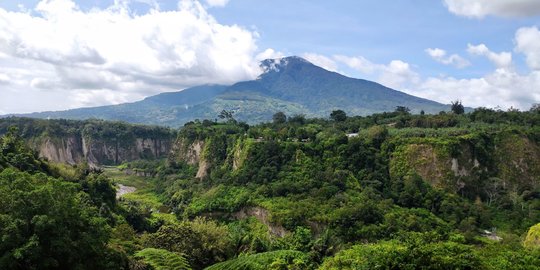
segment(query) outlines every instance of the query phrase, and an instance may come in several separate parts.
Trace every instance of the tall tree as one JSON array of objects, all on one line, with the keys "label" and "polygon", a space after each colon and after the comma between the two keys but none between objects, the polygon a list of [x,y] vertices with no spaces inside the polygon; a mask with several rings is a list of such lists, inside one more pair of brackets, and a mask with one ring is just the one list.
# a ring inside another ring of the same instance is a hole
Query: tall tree
[{"label": "tall tree", "polygon": [[408,114],[410,113],[410,109],[408,107],[404,106],[396,106],[395,112],[397,112],[403,114]]},{"label": "tall tree", "polygon": [[274,123],[277,124],[282,124],[286,122],[287,118],[285,114],[286,113],[280,112],[275,113],[272,118]]},{"label": "tall tree", "polygon": [[218,116],[221,119],[223,119],[227,121],[228,122],[236,122],[236,121],[233,116],[234,112],[235,111],[228,111],[224,109],[224,110],[221,111]]},{"label": "tall tree", "polygon": [[460,100],[456,100],[451,102],[451,111],[456,114],[463,114],[464,112],[464,107],[461,102]]},{"label": "tall tree", "polygon": [[342,110],[335,110],[330,114],[330,118],[335,121],[338,122],[342,122],[346,120],[347,118],[347,117],[346,113]]}]

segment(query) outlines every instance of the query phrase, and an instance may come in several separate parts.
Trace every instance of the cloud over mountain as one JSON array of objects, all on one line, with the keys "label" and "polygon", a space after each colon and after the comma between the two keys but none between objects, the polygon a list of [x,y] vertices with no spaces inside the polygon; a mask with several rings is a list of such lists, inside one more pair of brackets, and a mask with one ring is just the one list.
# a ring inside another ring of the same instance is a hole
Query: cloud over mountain
[{"label": "cloud over mountain", "polygon": [[[260,72],[256,59],[258,33],[235,25],[222,25],[203,8],[198,1],[179,1],[177,11],[160,11],[157,5],[149,4],[149,12],[138,14],[130,10],[129,1],[118,1],[104,9],[83,10],[72,0],[43,0],[31,11],[10,12],[0,8],[0,53],[3,57],[0,72],[5,77],[13,78],[10,89],[19,94],[10,97],[51,98],[56,94],[58,108],[85,106],[129,101],[160,92],[181,89],[190,86],[207,83],[228,83],[256,77]],[[208,1],[210,5],[224,5],[228,1]],[[10,98],[6,97],[1,103],[2,107],[9,107]],[[33,110],[46,108],[38,105]]]}]

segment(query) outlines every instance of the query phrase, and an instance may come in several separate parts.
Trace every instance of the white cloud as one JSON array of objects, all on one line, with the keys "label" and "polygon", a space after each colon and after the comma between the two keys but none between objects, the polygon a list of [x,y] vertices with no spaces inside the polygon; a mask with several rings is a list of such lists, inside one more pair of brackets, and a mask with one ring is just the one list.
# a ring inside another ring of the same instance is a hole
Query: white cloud
[{"label": "white cloud", "polygon": [[258,56],[254,57],[256,58],[256,60],[260,61],[268,59],[273,59],[282,58],[285,56],[282,52],[273,50],[273,49],[270,48],[256,55]]},{"label": "white cloud", "polygon": [[229,1],[230,0],[205,0],[206,4],[212,7],[222,7],[226,5]]},{"label": "white cloud", "polygon": [[412,94],[444,103],[448,103],[452,100],[461,99],[465,106],[478,107],[497,107],[508,108],[512,107],[526,110],[535,102],[540,101],[540,90],[537,90],[540,83],[540,72],[536,71],[525,75],[521,75],[513,71],[504,69],[498,69],[484,77],[468,79],[458,79],[450,77],[435,78],[431,77],[425,80],[408,93]]},{"label": "white cloud", "polygon": [[[332,57],[334,60],[367,75],[379,83],[410,94],[447,104],[453,100],[459,99],[463,101],[464,105],[472,107],[495,107],[508,108],[512,107],[526,110],[530,108],[532,104],[540,102],[540,51],[538,47],[540,43],[540,32],[536,27],[519,29],[516,33],[516,51],[521,52],[527,57],[528,63],[533,70],[522,74],[512,68],[512,54],[508,52],[495,53],[483,44],[467,46],[470,54],[485,56],[497,66],[492,72],[480,77],[463,79],[447,76],[422,78],[409,63],[399,60],[392,61],[388,64],[381,64],[372,62],[361,56],[351,57],[340,55]],[[450,61],[447,52],[441,49],[436,48],[425,50],[429,55],[435,59]]]},{"label": "white cloud", "polygon": [[438,60],[444,58],[446,55],[446,51],[438,48],[432,49],[433,48],[429,48],[425,50],[430,56],[436,60]]},{"label": "white cloud", "polygon": [[475,18],[482,18],[488,15],[492,15],[506,17],[519,17],[540,15],[540,1],[536,0],[444,0],[445,3],[449,11],[457,15]]},{"label": "white cloud", "polygon": [[[18,112],[68,108],[75,104],[88,104],[92,98],[94,106],[134,100],[161,92],[178,90],[191,86],[207,83],[229,84],[241,80],[256,78],[260,72],[257,59],[257,33],[239,26],[219,24],[198,1],[182,0],[175,11],[160,11],[154,0],[142,1],[156,7],[143,14],[132,13],[129,8],[130,1],[117,1],[108,8],[83,11],[72,0],[42,0],[31,12],[10,12],[0,8],[0,72],[16,80],[8,94],[3,96],[3,104],[17,101],[23,109],[12,109]],[[23,103],[36,98],[48,91],[52,97],[56,94],[62,99],[57,102],[46,103],[42,102],[27,106]]]},{"label": "white cloud", "polygon": [[384,85],[396,89],[402,89],[413,83],[419,82],[419,74],[412,70],[410,64],[399,60],[393,60],[387,64],[377,64],[372,62],[361,56],[351,57],[341,55],[337,55],[333,58],[339,62],[343,63],[349,67],[368,75],[373,75],[377,77],[375,80]]},{"label": "white cloud", "polygon": [[10,79],[11,78],[7,75],[2,73],[0,73],[0,85],[9,83]]},{"label": "white cloud", "polygon": [[76,103],[74,106],[75,108],[96,106],[100,104],[113,103],[113,104],[124,103],[129,101],[129,97],[127,93],[120,92],[114,91],[107,89],[94,89],[92,90],[78,90],[74,92]]},{"label": "white cloud", "polygon": [[368,60],[362,56],[350,57],[342,55],[335,55],[334,58],[336,61],[341,62],[348,66],[349,67],[359,71],[365,74],[371,74],[375,72],[375,70],[379,69],[383,66],[381,65],[377,65]]},{"label": "white cloud", "polygon": [[441,63],[445,65],[452,65],[458,68],[463,68],[470,65],[470,62],[462,57],[456,54],[453,54],[449,56],[447,56],[447,52],[445,50],[438,48],[429,48],[425,50],[427,54],[431,56],[434,60]]},{"label": "white cloud", "polygon": [[522,53],[526,56],[526,61],[528,66],[532,69],[536,70],[540,70],[540,30],[536,27],[525,27],[517,30],[515,37],[515,41],[516,45],[515,50]]},{"label": "white cloud", "polygon": [[318,54],[314,53],[305,53],[301,56],[315,65],[319,66],[327,70],[337,72],[337,63],[332,59],[323,55]]},{"label": "white cloud", "polygon": [[409,83],[417,83],[419,80],[419,74],[412,70],[409,64],[400,60],[392,60],[389,64],[383,67],[379,80],[382,84],[392,88],[400,89],[403,88],[407,88]]},{"label": "white cloud", "polygon": [[468,48],[467,51],[471,54],[475,55],[484,56],[488,58],[492,63],[496,65],[497,68],[509,68],[512,64],[512,54],[509,52],[494,53],[484,44],[474,45],[468,44]]}]

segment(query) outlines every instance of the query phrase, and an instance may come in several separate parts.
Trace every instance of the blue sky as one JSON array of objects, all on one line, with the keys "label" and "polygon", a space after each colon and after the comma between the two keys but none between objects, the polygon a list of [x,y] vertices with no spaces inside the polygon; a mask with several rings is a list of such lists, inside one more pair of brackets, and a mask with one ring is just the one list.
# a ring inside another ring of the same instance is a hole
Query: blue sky
[{"label": "blue sky", "polygon": [[459,98],[467,106],[477,106],[527,109],[534,103],[540,102],[540,0],[382,0],[378,1],[266,0],[145,1],[64,0],[0,1],[0,91],[4,97],[0,102],[0,114],[63,109],[134,101],[160,92],[177,90],[204,83],[228,83],[255,78],[259,72],[257,62],[266,57],[273,58],[298,54],[316,64],[351,77],[369,79],[408,93],[446,103]]}]

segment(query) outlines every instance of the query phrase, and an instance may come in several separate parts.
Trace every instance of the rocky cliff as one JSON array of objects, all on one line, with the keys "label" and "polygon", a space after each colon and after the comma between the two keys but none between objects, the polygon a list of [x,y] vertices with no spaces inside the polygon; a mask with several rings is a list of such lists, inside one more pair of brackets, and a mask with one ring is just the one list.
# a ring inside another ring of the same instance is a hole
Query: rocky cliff
[{"label": "rocky cliff", "polygon": [[433,186],[457,192],[463,192],[478,193],[473,191],[494,189],[520,193],[527,190],[534,190],[540,187],[540,146],[524,134],[508,132],[501,132],[490,136],[474,137],[467,135],[443,140],[430,138],[417,138],[408,141],[404,139],[391,155],[390,164],[390,173],[393,179],[402,178],[412,174],[417,174]]},{"label": "rocky cliff", "polygon": [[98,120],[77,121],[69,120],[43,120],[23,118],[9,118],[0,120],[0,134],[4,133],[10,125],[18,127],[21,136],[28,141],[31,147],[38,151],[40,156],[54,162],[72,164],[87,162],[90,166],[109,165],[116,165],[126,161],[145,159],[166,158],[170,153],[176,134],[169,128],[133,125],[119,122],[109,122]]},{"label": "rocky cliff", "polygon": [[129,141],[102,140],[87,138],[80,136],[73,135],[66,137],[43,137],[36,139],[31,139],[31,145],[38,151],[40,156],[54,162],[74,164],[85,162],[92,166],[103,165],[116,165],[126,161],[130,161],[140,159],[145,159],[166,158],[170,152],[172,144],[172,139],[160,138],[135,138]]},{"label": "rocky cliff", "polygon": [[213,167],[220,166],[230,167],[234,171],[238,170],[243,164],[249,154],[250,147],[256,141],[243,136],[217,137],[191,140],[180,135],[172,148],[171,155],[172,159],[178,162],[184,162],[190,165],[194,165],[198,167],[196,178],[202,179],[209,174]]}]

